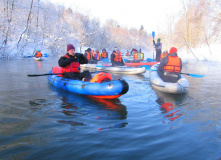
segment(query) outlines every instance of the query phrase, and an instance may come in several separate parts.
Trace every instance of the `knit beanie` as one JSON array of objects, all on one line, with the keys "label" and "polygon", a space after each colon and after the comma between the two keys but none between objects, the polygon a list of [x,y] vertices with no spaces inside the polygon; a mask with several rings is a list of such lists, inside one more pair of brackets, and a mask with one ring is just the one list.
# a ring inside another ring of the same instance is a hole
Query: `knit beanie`
[{"label": "knit beanie", "polygon": [[177,53],[177,48],[173,47],[172,46],[169,52],[170,54],[175,53]]},{"label": "knit beanie", "polygon": [[75,48],[72,44],[68,44],[67,47],[67,52],[72,49],[76,50],[75,49]]}]

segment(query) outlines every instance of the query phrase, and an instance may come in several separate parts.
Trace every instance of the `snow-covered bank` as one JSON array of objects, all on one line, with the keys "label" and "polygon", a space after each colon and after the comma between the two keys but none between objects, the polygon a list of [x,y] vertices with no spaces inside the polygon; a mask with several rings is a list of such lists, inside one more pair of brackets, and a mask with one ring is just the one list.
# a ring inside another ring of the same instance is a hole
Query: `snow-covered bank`
[{"label": "snow-covered bank", "polygon": [[186,50],[183,50],[179,51],[178,49],[178,53],[179,57],[185,60],[197,60],[197,59],[201,61],[216,61],[221,62],[221,44],[214,44],[209,47],[207,46],[203,46],[199,48],[193,49],[192,49],[188,54]]}]

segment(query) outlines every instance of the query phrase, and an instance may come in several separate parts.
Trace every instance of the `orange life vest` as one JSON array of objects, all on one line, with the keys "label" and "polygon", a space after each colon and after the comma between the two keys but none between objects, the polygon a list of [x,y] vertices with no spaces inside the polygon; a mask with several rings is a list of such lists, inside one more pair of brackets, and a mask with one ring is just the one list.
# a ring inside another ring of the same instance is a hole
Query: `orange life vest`
[{"label": "orange life vest", "polygon": [[133,54],[133,59],[136,60],[138,59],[138,53],[134,53],[136,54]]},{"label": "orange life vest", "polygon": [[115,52],[114,54],[115,56],[114,61],[117,62],[121,62],[122,58],[122,53],[120,52],[119,54]]},{"label": "orange life vest", "polygon": [[42,57],[42,56],[41,52],[37,51],[36,52],[35,58],[36,57]]},{"label": "orange life vest", "polygon": [[88,51],[84,52],[88,55],[85,57],[89,60],[91,60],[91,55]]},{"label": "orange life vest", "polygon": [[97,52],[93,52],[92,55],[92,57],[95,57],[98,61],[99,59],[99,54],[98,56]]},{"label": "orange life vest", "polygon": [[107,58],[107,52],[102,52],[101,55],[102,58]]},{"label": "orange life vest", "polygon": [[103,81],[111,80],[112,78],[110,73],[101,72],[99,73],[93,77],[90,81],[90,82],[97,83],[101,83]]},{"label": "orange life vest", "polygon": [[[65,67],[62,67],[62,73],[65,72],[80,72],[80,63],[78,62],[71,62],[70,64]],[[63,56],[69,58],[71,58],[67,55]]]},{"label": "orange life vest", "polygon": [[179,73],[181,70],[181,62],[179,57],[177,56],[168,56],[168,63],[164,66],[164,70],[168,71],[169,72],[174,72]]}]

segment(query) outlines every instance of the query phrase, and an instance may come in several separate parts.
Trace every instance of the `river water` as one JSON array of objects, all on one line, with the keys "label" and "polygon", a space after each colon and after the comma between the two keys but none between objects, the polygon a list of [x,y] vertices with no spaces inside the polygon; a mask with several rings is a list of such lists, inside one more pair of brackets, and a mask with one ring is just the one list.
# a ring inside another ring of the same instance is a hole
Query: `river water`
[{"label": "river water", "polygon": [[72,94],[55,88],[49,84],[46,76],[36,77],[27,77],[27,74],[42,74],[46,73],[53,67],[57,65],[58,57],[49,57],[42,61],[35,61],[31,58],[15,60],[0,60],[0,159],[3,160],[39,159],[43,160],[60,159],[72,160],[83,159],[95,159],[110,160],[117,159],[122,160],[135,159],[144,160],[151,159],[164,160],[168,159],[173,160],[184,160],[188,159],[200,160],[204,159],[211,160],[221,159],[221,90],[221,64],[217,62],[190,62],[183,66],[183,72],[195,74],[207,74],[202,78],[194,78],[189,76],[185,76],[188,80],[190,84],[188,93],[183,95],[176,95],[164,94],[153,89],[150,85],[148,71],[142,75],[119,75],[115,74],[113,78],[124,78],[129,84],[129,92],[115,100],[107,100],[91,99],[84,96]]}]

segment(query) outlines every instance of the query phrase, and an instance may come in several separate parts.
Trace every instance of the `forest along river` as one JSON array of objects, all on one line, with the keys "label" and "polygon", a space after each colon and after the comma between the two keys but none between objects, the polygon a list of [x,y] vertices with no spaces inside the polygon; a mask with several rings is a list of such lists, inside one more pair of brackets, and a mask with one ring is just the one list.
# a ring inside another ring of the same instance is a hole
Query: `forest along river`
[{"label": "forest along river", "polygon": [[42,74],[46,73],[53,67],[57,65],[58,57],[49,57],[42,61],[35,61],[31,58],[27,59],[13,60],[0,60],[0,147],[0,159],[14,159],[18,160],[23,159],[114,159],[181,159],[221,159],[221,91],[221,71],[220,73],[221,64],[212,62],[190,62],[183,66],[183,72],[195,74],[207,74],[202,78],[195,78],[184,75],[189,81],[190,85],[188,94],[183,95],[174,95],[164,94],[155,90],[150,86],[149,79],[149,71],[142,75],[114,75],[115,78],[123,78],[129,83],[129,89],[128,93],[115,100],[106,100],[92,99],[82,96],[69,93],[55,88],[49,84],[46,76],[36,77],[27,77],[27,74]]}]

